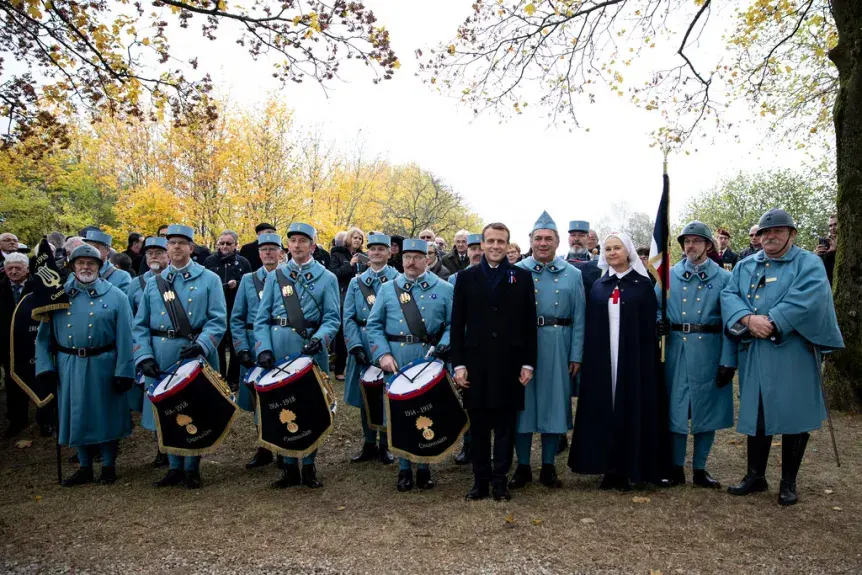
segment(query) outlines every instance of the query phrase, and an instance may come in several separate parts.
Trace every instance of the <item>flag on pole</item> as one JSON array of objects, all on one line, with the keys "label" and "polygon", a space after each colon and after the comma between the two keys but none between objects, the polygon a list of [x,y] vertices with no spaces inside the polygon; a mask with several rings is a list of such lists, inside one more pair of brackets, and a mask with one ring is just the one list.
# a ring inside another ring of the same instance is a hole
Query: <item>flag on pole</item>
[{"label": "flag on pole", "polygon": [[31,271],[30,288],[33,294],[32,310],[32,319],[46,322],[50,321],[52,312],[70,307],[70,302],[66,293],[51,249],[45,237],[43,237],[38,249],[38,254],[31,264]]},{"label": "flag on pole", "polygon": [[667,172],[667,166],[666,161],[663,177],[663,190],[655,222],[654,232],[650,244],[650,250],[648,262],[649,266],[649,271],[657,281],[665,293],[668,286],[667,281],[670,266],[669,257],[669,179]]}]

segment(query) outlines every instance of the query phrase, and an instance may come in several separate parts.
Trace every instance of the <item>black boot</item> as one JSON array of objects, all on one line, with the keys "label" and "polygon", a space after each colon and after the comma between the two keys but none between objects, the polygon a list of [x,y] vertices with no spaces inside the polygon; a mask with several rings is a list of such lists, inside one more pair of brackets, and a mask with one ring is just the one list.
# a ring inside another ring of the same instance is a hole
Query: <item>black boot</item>
[{"label": "black boot", "polygon": [[562,483],[558,478],[555,466],[551,464],[543,464],[540,471],[540,481],[545,487],[554,488],[562,488]]},{"label": "black boot", "polygon": [[256,452],[252,459],[247,462],[245,466],[246,470],[251,470],[271,464],[273,460],[273,455],[271,451],[262,447],[258,447]]},{"label": "black boot", "polygon": [[507,501],[511,499],[511,495],[507,486],[507,482],[505,477],[494,480],[492,486],[493,499],[496,501],[506,500]]},{"label": "black boot", "polygon": [[397,483],[397,491],[402,492],[406,492],[412,490],[413,486],[414,486],[412,470],[410,469],[403,470],[399,470],[398,478]]},{"label": "black boot", "polygon": [[530,465],[525,465],[519,464],[508,485],[509,489],[518,489],[522,488],[527,484],[532,482],[532,474]]},{"label": "black boot", "polygon": [[280,479],[270,484],[274,488],[282,489],[300,485],[302,481],[301,480],[300,472],[298,463],[290,464],[285,463],[282,475]]},{"label": "black boot", "polygon": [[111,485],[116,482],[117,478],[115,467],[107,466],[103,466],[100,475],[99,479],[99,483],[105,485]]},{"label": "black boot", "polygon": [[467,442],[463,442],[461,451],[455,458],[455,463],[458,465],[465,465],[471,463],[471,445]]},{"label": "black boot", "polygon": [[69,477],[62,481],[62,487],[71,487],[86,484],[92,482],[94,478],[92,467],[81,467]]},{"label": "black boot", "polygon": [[604,490],[617,490],[625,492],[633,490],[633,485],[627,477],[610,472],[604,475],[600,484],[599,489]]},{"label": "black boot", "polygon": [[310,488],[319,488],[324,486],[317,478],[316,473],[316,467],[314,463],[302,466],[302,484]]},{"label": "black boot", "polygon": [[168,455],[157,450],[157,453],[151,465],[155,468],[160,468],[169,465],[169,461],[167,456]]},{"label": "black boot", "polygon": [[676,465],[670,467],[669,471],[667,473],[667,477],[660,481],[659,486],[664,487],[673,487],[686,484],[686,478],[683,466],[674,466]]},{"label": "black boot", "polygon": [[802,434],[782,435],[782,476],[778,498],[779,504],[784,506],[793,505],[798,502],[798,498],[796,486],[796,480],[798,473],[809,437],[809,433],[800,433]]},{"label": "black boot", "polygon": [[748,470],[745,476],[739,484],[728,487],[728,493],[741,496],[757,492],[766,491],[768,488],[768,484],[765,478],[765,472],[772,440],[772,436],[758,435],[758,436],[747,436],[747,454]]},{"label": "black boot", "polygon": [[363,462],[370,461],[377,458],[379,454],[377,445],[374,443],[369,443],[365,442],[363,445],[361,452],[355,456],[351,458],[351,463],[359,463]]},{"label": "black boot", "polygon": [[717,480],[713,479],[706,469],[693,469],[693,484],[700,487],[716,489],[721,489],[721,484]]},{"label": "black boot", "polygon": [[183,470],[177,469],[172,469],[160,480],[152,483],[152,485],[159,488],[179,485],[183,483],[185,479],[185,474]]},{"label": "black boot", "polygon": [[416,481],[416,485],[419,489],[426,490],[432,489],[435,485],[435,483],[432,479],[430,469],[426,468],[419,468],[417,471]]},{"label": "black boot", "polygon": [[470,491],[466,494],[465,499],[469,501],[476,501],[481,500],[486,498],[490,496],[489,489],[487,483],[480,484],[479,482],[473,484],[473,486]]},{"label": "black boot", "polygon": [[379,445],[378,454],[379,460],[382,464],[389,465],[393,464],[395,462],[395,458],[389,450],[388,448],[388,444],[386,441],[382,441]]},{"label": "black boot", "polygon": [[183,485],[186,489],[198,489],[203,486],[201,476],[199,470],[193,471],[187,471],[185,474],[185,479]]},{"label": "black boot", "polygon": [[567,435],[564,433],[560,435],[560,439],[556,451],[556,455],[559,455],[565,452],[568,448],[568,440]]}]

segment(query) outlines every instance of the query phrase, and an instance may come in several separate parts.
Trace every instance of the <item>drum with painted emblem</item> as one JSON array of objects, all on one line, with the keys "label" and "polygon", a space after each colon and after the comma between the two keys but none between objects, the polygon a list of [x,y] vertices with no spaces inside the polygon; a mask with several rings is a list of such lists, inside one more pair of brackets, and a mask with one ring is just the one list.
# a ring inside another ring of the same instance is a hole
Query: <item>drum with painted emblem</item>
[{"label": "drum with painted emblem", "polygon": [[406,458],[415,463],[437,463],[445,459],[455,447],[469,426],[469,420],[453,382],[443,362],[439,360],[419,359],[403,367],[389,379],[386,389],[385,404],[387,428],[390,451],[395,455]]},{"label": "drum with painted emblem", "polygon": [[362,373],[360,380],[360,389],[367,419],[367,423],[369,428],[376,431],[385,431],[384,410],[383,406],[385,386],[385,374],[379,367],[373,366],[367,366]]}]

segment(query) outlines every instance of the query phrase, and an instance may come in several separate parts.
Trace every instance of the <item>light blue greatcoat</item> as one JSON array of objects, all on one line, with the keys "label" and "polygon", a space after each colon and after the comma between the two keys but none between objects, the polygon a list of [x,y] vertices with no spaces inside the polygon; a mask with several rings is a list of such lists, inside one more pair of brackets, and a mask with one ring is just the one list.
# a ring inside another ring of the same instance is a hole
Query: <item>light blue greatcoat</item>
[{"label": "light blue greatcoat", "polygon": [[[265,286],[269,273],[264,266],[254,272],[243,275],[238,289],[230,319],[230,326],[233,348],[236,353],[247,350],[255,357],[254,321],[257,315],[260,299],[264,293],[258,293],[253,278],[254,273]],[[246,411],[253,411],[255,407],[255,399],[247,385],[240,383],[237,403],[240,408]],[[248,368],[240,366],[240,382],[244,381]]]},{"label": "light blue greatcoat", "polygon": [[395,289],[396,284],[404,290],[407,283],[411,284],[410,295],[415,298],[429,335],[441,335],[437,345],[450,345],[450,328],[454,289],[449,283],[442,281],[434,272],[425,272],[414,281],[409,282],[404,274],[399,274],[396,279],[383,285],[377,295],[377,300],[368,319],[367,333],[371,354],[371,359],[376,362],[387,353],[391,353],[399,368],[427,354],[429,346],[422,343],[411,343],[389,342],[385,335],[410,335]]},{"label": "light blue greatcoat", "polygon": [[[300,352],[303,346],[312,338],[319,338],[323,344],[323,349],[314,356],[315,361],[324,373],[329,373],[329,362],[328,347],[334,339],[340,327],[340,295],[336,276],[327,270],[319,262],[313,260],[300,266],[293,260],[281,265],[269,275],[254,322],[255,352],[259,354],[264,351],[271,351],[277,361],[285,358],[289,355]],[[299,298],[303,314],[306,322],[319,323],[319,327],[307,330],[308,339],[304,339],[290,326],[284,327],[269,324],[271,319],[288,318],[277,276],[278,273],[284,273],[288,277],[294,277],[296,293]]]},{"label": "light blue greatcoat", "polygon": [[794,245],[783,257],[771,259],[762,251],[738,263],[732,273],[732,278],[721,294],[722,320],[727,329],[748,314],[769,315],[780,333],[779,341],[754,338],[747,333],[738,344],[739,377],[741,394],[737,430],[745,435],[755,435],[759,400],[762,396],[766,435],[797,434],[819,428],[826,415],[821,389],[819,373],[821,355],[843,347],[843,340],[837,323],[831,290],[821,258]]},{"label": "light blue greatcoat", "polygon": [[[36,374],[52,371],[58,372],[59,440],[61,444],[76,447],[116,440],[131,435],[132,427],[126,396],[114,391],[112,384],[115,377],[134,378],[134,363],[132,357],[132,317],[126,294],[100,278],[87,287],[79,283],[73,278],[64,284],[71,304],[70,309],[53,312],[51,321],[39,324],[36,345]],[[52,351],[52,329],[58,345],[68,348],[94,348],[115,344],[115,350],[85,358],[58,352],[55,360]]]},{"label": "light blue greatcoat", "polygon": [[[160,274],[171,286],[186,313],[193,330],[202,329],[195,341],[203,348],[207,362],[217,371],[219,366],[217,348],[227,329],[226,306],[221,281],[218,276],[195,262],[191,261],[186,267],[178,271],[172,264]],[[161,371],[166,371],[180,360],[179,355],[181,349],[191,341],[181,337],[169,338],[151,334],[150,329],[165,331],[173,328],[155,279],[150,277],[143,292],[135,318],[134,332],[136,365],[149,358],[155,359]],[[145,396],[142,414],[142,427],[155,431],[155,423],[149,399]],[[148,390],[157,381],[147,377],[145,384]]]},{"label": "light blue greatcoat", "polygon": [[[144,286],[148,279],[154,275],[152,271],[149,270],[141,276],[133,278],[126,292],[132,311],[133,318],[136,313],[143,293],[140,278],[144,278]],[[140,412],[145,404],[144,392],[138,385],[134,385],[132,389],[128,391],[126,395],[130,409]],[[146,408],[149,410],[149,403]]]},{"label": "light blue greatcoat", "polygon": [[[382,286],[398,276],[398,271],[387,265],[378,272],[368,269],[360,275],[351,279],[346,294],[343,306],[343,330],[347,351],[361,346],[369,360],[372,356],[366,326],[374,302],[370,303],[364,297],[357,282],[362,282],[371,288],[376,295]],[[359,379],[364,366],[358,366],[353,355],[349,353],[346,366],[344,399],[347,404],[356,407],[362,407],[363,403],[360,388]]]},{"label": "light blue greatcoat", "polygon": [[585,322],[585,297],[581,272],[559,256],[546,265],[530,257],[515,264],[531,272],[534,282],[537,316],[572,320],[572,326],[547,326],[538,328],[538,359],[533,378],[525,387],[525,409],[518,414],[517,433],[537,433],[560,434],[572,429],[572,409],[571,405],[572,389],[568,362],[582,363]]},{"label": "light blue greatcoat", "polygon": [[[719,389],[715,384],[719,366],[736,367],[736,346],[722,328],[719,333],[685,333],[673,330],[668,337],[665,359],[665,378],[669,403],[670,432],[680,434],[689,434],[689,413],[692,434],[727,428],[733,425],[733,409],[732,384]],[[721,293],[730,280],[732,275],[710,259],[696,268],[685,258],[670,269],[670,286],[667,298],[668,321],[674,324],[703,324],[721,326]],[[655,289],[660,313],[661,299],[661,288],[658,284]]]},{"label": "light blue greatcoat", "polygon": [[116,267],[108,261],[104,261],[102,265],[99,274],[100,278],[104,279],[110,270],[114,270],[105,280],[119,289],[126,294],[132,279],[129,273]]}]

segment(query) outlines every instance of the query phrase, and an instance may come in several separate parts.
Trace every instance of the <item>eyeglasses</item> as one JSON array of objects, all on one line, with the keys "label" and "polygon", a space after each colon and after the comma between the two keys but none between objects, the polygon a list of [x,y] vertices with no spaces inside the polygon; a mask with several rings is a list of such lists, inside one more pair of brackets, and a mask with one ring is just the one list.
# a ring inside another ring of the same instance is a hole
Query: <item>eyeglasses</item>
[{"label": "eyeglasses", "polygon": [[227,241],[229,242],[218,242],[218,244],[216,245],[223,246],[231,246],[235,245],[235,243],[231,241]]}]

